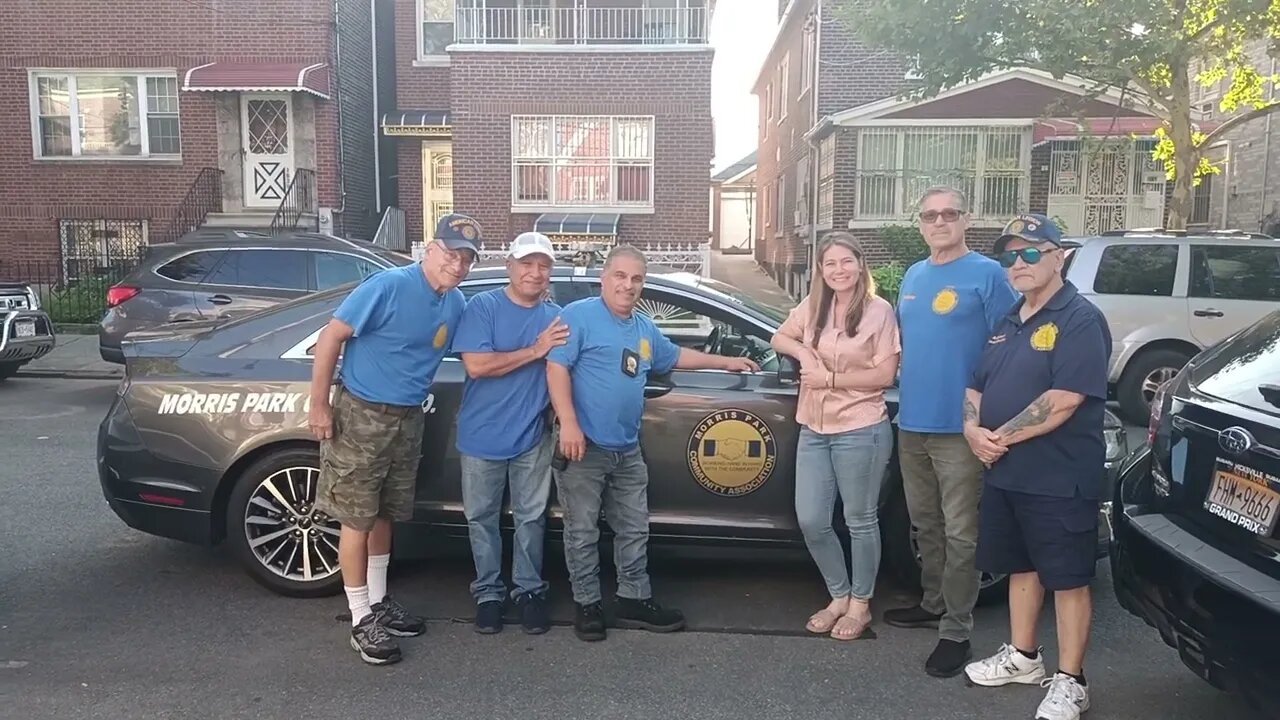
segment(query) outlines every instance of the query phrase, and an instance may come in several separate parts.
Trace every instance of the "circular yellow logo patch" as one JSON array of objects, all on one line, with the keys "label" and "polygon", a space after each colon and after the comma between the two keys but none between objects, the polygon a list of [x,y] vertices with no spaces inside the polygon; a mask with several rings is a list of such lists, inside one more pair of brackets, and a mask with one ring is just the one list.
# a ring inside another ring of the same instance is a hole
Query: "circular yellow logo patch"
[{"label": "circular yellow logo patch", "polygon": [[647,361],[651,360],[652,356],[652,350],[650,342],[647,338],[641,338],[639,346],[639,353],[642,358]]},{"label": "circular yellow logo patch", "polygon": [[1016,220],[1009,224],[1007,231],[1009,233],[1017,233],[1021,232],[1024,228],[1024,223],[1020,220]]},{"label": "circular yellow logo patch", "polygon": [[687,450],[688,465],[694,478],[704,489],[721,496],[741,496],[751,493],[767,482],[776,464],[776,444],[772,431],[762,419],[750,412],[739,409],[726,409],[709,414],[699,422],[689,439]]},{"label": "circular yellow logo patch", "polygon": [[433,345],[435,349],[440,349],[444,348],[447,342],[449,333],[447,325],[442,324],[436,332],[433,341]]},{"label": "circular yellow logo patch", "polygon": [[1054,349],[1058,333],[1057,325],[1051,322],[1040,326],[1032,335],[1030,341],[1032,348],[1038,351],[1050,351]]},{"label": "circular yellow logo patch", "polygon": [[936,295],[932,303],[932,309],[937,314],[947,314],[953,311],[958,304],[958,295],[954,289],[950,288],[945,288]]}]

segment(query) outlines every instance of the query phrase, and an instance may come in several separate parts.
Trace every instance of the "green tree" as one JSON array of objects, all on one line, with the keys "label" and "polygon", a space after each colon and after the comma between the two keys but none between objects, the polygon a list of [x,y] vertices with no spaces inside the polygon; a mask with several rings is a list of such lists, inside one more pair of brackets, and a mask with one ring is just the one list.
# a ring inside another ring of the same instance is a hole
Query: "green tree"
[{"label": "green tree", "polygon": [[[1171,228],[1184,229],[1192,207],[1192,189],[1201,176],[1219,172],[1203,155],[1211,143],[1229,130],[1280,109],[1280,103],[1267,90],[1280,80],[1249,64],[1245,43],[1265,38],[1274,50],[1280,37],[1280,0],[913,0],[846,0],[843,17],[868,45],[890,48],[911,60],[921,80],[909,95],[925,98],[997,70],[1022,67],[1042,70],[1060,79],[1069,75],[1086,79],[1091,98],[1111,89],[1121,90],[1126,101],[1164,121],[1153,156],[1165,162],[1168,177],[1174,184],[1168,222]],[[1192,128],[1191,88],[1194,81],[1208,86],[1230,77],[1230,87],[1221,99],[1221,111],[1236,114],[1206,134]],[[1207,69],[1191,78],[1192,62],[1200,59]]]}]

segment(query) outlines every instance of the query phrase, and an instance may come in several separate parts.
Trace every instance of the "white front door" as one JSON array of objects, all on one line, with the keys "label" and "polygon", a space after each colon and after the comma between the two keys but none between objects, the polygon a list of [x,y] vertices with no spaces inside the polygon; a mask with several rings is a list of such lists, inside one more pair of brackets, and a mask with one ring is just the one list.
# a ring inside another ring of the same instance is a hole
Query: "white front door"
[{"label": "white front door", "polygon": [[1050,186],[1047,211],[1050,217],[1059,217],[1067,226],[1067,234],[1091,235],[1113,230],[1162,225],[1164,205],[1164,176],[1162,168],[1151,158],[1152,140],[1091,140],[1086,142],[1076,141],[1054,141],[1052,146]]},{"label": "white front door", "polygon": [[422,159],[423,166],[424,234],[424,241],[432,240],[437,220],[453,212],[452,173],[452,158],[451,143],[447,141],[424,141]]},{"label": "white front door", "polygon": [[284,199],[293,170],[293,122],[290,96],[286,94],[244,94],[241,101],[243,166],[244,170],[244,205],[248,208],[276,208]]}]

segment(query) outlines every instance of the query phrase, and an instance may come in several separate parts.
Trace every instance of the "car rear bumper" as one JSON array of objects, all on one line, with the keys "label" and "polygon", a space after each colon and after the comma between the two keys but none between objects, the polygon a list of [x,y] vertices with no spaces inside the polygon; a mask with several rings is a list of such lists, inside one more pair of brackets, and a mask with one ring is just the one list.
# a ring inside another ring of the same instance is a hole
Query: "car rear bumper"
[{"label": "car rear bumper", "polygon": [[1280,717],[1280,688],[1273,679],[1280,673],[1280,655],[1274,651],[1280,641],[1280,581],[1206,543],[1178,524],[1178,518],[1158,513],[1138,514],[1137,506],[1129,506],[1114,513],[1114,539],[1110,554],[1114,589],[1121,606],[1156,629],[1165,642],[1177,651],[1184,665],[1201,678],[1220,689],[1241,694],[1254,705],[1267,710],[1267,717]]},{"label": "car rear bumper", "polygon": [[[52,321],[46,313],[38,310],[20,310],[6,314],[0,324],[0,363],[27,363],[40,358],[52,351],[56,344],[56,339]],[[28,328],[31,332],[30,336],[25,334]]]},{"label": "car rear bumper", "polygon": [[216,486],[216,475],[205,469],[161,461],[148,452],[136,430],[126,405],[118,396],[99,427],[97,442],[97,466],[100,485],[108,505],[129,527],[150,534],[196,544],[209,544],[214,541],[212,504],[213,490]]}]

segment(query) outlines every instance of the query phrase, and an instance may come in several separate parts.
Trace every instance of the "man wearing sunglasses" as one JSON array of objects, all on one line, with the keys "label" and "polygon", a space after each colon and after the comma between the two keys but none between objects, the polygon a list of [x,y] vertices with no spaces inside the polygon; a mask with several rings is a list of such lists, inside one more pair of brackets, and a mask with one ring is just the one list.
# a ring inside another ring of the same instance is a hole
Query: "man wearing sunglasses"
[{"label": "man wearing sunglasses", "polygon": [[1076,720],[1090,706],[1083,665],[1091,618],[1090,584],[1096,567],[1097,524],[1105,450],[1103,431],[1111,337],[1104,315],[1061,276],[1065,262],[1059,227],[1044,215],[1024,214],[1009,222],[994,248],[1014,287],[1025,296],[996,327],[965,395],[965,433],[976,455],[987,467],[981,501],[977,567],[989,572],[1010,574],[1009,593],[1011,637],[994,655],[965,667],[970,683],[991,687],[1012,684],[1041,684],[1046,674],[1041,649],[1036,642],[1036,624],[1046,590],[1053,591],[1058,633],[1058,665],[1035,717],[1044,720]]},{"label": "man wearing sunglasses", "polygon": [[[351,292],[337,308],[316,343],[310,392],[309,425],[321,445],[321,468],[315,508],[340,522],[339,562],[351,615],[350,645],[366,663],[381,665],[400,661],[401,652],[393,636],[416,636],[425,632],[425,621],[411,614],[386,592],[393,522],[411,518],[424,426],[423,406],[440,363],[448,353],[466,303],[458,285],[467,276],[478,255],[481,241],[480,226],[471,217],[452,213],[440,219],[422,262],[373,273]],[[338,385],[330,402],[335,367],[340,354],[344,355]]]},{"label": "man wearing sunglasses", "polygon": [[898,304],[903,350],[900,374],[899,460],[909,514],[917,533],[921,564],[922,597],[918,605],[886,611],[885,622],[899,627],[936,628],[939,640],[924,664],[930,676],[949,677],[959,674],[972,655],[969,641],[980,582],[975,566],[982,467],[964,438],[962,412],[965,389],[993,327],[1015,302],[1016,295],[998,263],[969,249],[965,238],[969,218],[965,194],[953,188],[939,187],[926,191],[919,205],[920,229],[931,256],[914,264],[904,276]]}]

